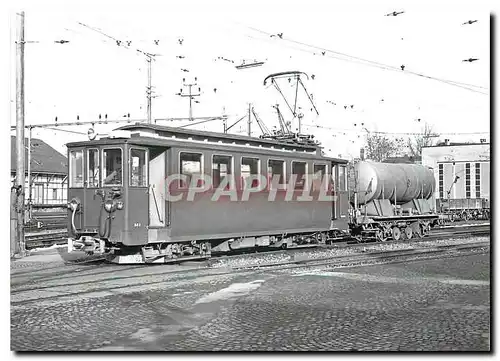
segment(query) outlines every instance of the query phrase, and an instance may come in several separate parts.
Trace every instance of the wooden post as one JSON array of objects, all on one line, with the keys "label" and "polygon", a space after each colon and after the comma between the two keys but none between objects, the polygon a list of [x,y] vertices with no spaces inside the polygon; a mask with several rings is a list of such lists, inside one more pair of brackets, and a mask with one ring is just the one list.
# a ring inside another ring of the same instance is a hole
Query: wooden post
[{"label": "wooden post", "polygon": [[24,127],[25,108],[24,105],[24,19],[24,11],[18,14],[16,54],[16,166],[17,206],[16,210],[17,214],[16,254],[22,257],[25,253],[24,236],[25,206],[24,202],[25,186],[25,150]]}]

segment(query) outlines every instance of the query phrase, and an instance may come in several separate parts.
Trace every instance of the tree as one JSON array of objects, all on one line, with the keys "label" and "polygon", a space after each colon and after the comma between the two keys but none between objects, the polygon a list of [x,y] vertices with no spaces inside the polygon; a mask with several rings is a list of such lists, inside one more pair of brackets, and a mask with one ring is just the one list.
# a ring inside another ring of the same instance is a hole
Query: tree
[{"label": "tree", "polygon": [[373,133],[368,132],[366,136],[365,147],[365,155],[366,159],[375,160],[373,161],[382,162],[388,158],[400,155],[404,142],[402,138],[398,138],[392,139],[384,135]]},{"label": "tree", "polygon": [[432,146],[434,142],[434,138],[438,136],[432,132],[432,126],[426,123],[422,129],[422,133],[414,136],[407,139],[407,146],[411,157],[421,157],[422,153],[422,147]]}]

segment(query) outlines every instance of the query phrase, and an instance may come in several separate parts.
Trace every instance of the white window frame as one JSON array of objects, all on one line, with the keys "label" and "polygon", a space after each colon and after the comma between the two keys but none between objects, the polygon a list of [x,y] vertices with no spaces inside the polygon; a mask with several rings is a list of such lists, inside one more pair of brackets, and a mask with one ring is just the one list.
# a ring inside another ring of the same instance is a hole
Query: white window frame
[{"label": "white window frame", "polygon": [[[99,148],[88,148],[87,151],[87,160],[86,165],[87,165],[86,169],[87,173],[86,180],[86,184],[87,188],[99,188],[99,187],[101,183],[101,165],[100,160],[101,162],[100,152]],[[97,151],[97,159],[99,163],[98,166],[99,170],[97,184],[98,185],[90,187],[89,184],[89,169],[90,171],[89,164],[89,153],[92,149]]]},{"label": "white window frame", "polygon": [[[85,174],[84,169],[85,171],[84,162],[84,149],[79,149],[77,150],[70,150],[69,163],[69,188],[84,188],[85,186]],[[80,152],[82,156],[82,164],[81,168],[82,176],[82,185],[80,186],[74,186],[73,181],[72,170],[73,172],[73,162],[71,157],[71,153],[78,153],[76,152]]]},{"label": "white window frame", "polygon": [[211,162],[210,175],[212,178],[212,183],[213,181],[213,170],[214,172],[213,166],[214,162],[213,161],[215,156],[219,156],[230,157],[231,161],[231,174],[229,174],[229,184],[230,188],[234,188],[235,180],[235,173],[234,160],[234,156],[229,154],[219,153],[213,153],[211,157]]},{"label": "white window frame", "polygon": [[[314,173],[315,166],[324,166],[325,168],[325,172],[324,176],[326,176],[327,181],[325,185],[324,184],[325,190],[328,190],[328,186],[329,184],[328,180],[329,180],[328,164],[326,163],[319,163],[313,162],[312,175],[313,178],[315,175],[315,171]],[[312,191],[315,191],[313,188]],[[319,188],[318,191],[320,190]]]},{"label": "white window frame", "polygon": [[[258,161],[257,166],[257,175],[261,175],[262,174],[261,169],[261,158],[257,157],[245,156],[241,156],[240,159],[240,173],[241,187],[242,189],[246,189],[245,184],[245,180],[243,179],[242,172],[242,166],[243,158],[249,159],[253,159]],[[252,176],[252,174],[249,175]]]},{"label": "white window frame", "polygon": [[296,163],[304,163],[305,165],[305,174],[304,172],[305,179],[303,188],[299,189],[296,188],[296,183],[294,186],[294,190],[305,190],[309,189],[309,183],[308,168],[309,164],[308,164],[307,160],[301,161],[303,160],[292,160],[291,163],[290,172],[290,176],[291,178],[293,174],[294,176],[293,169],[293,164]]},{"label": "white window frame", "polygon": [[[104,187],[119,187],[117,186],[123,187],[125,183],[123,180],[125,175],[123,150],[121,147],[104,147],[106,148],[102,148],[101,159],[101,173],[102,171],[101,178],[101,186]],[[122,182],[119,184],[104,184],[105,177],[103,176],[105,175],[104,168],[105,170],[104,154],[106,150],[112,150],[114,149],[119,149],[121,153],[121,160],[122,178]]]},{"label": "white window frame", "polygon": [[[128,174],[129,182],[129,187],[140,188],[147,188],[149,185],[149,153],[147,148],[135,147],[135,146],[129,148],[129,167],[128,171],[129,175]],[[136,150],[145,151],[146,178],[144,179],[146,180],[145,185],[138,186],[136,185],[132,185],[132,156],[131,154],[132,150]]]},{"label": "white window frame", "polygon": [[268,158],[267,163],[267,167],[266,171],[267,171],[269,186],[269,188],[271,191],[272,179],[274,175],[269,173],[269,163],[271,160],[274,161],[279,161],[283,162],[283,184],[278,184],[277,190],[278,189],[286,189],[287,185],[287,163],[285,159],[275,158]]},{"label": "white window frame", "polygon": [[[200,155],[200,176],[202,179],[205,173],[204,170],[204,154],[199,152],[183,151],[179,151],[178,156],[178,165],[179,175],[184,175],[182,172],[181,154],[193,154]],[[188,189],[190,185],[185,185],[187,186],[178,187],[181,189]]]}]

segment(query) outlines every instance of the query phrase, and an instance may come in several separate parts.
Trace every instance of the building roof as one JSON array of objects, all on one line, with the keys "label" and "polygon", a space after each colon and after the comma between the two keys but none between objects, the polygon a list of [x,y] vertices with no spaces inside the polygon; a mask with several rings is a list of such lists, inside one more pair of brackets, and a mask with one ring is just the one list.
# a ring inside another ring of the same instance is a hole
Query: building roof
[{"label": "building roof", "polygon": [[[67,158],[42,140],[35,138],[31,138],[31,147],[32,151],[31,156],[31,173],[63,174],[67,174],[68,168],[68,163]],[[11,136],[11,172],[16,172],[16,136]],[[25,150],[25,169],[27,172],[28,156],[27,148]],[[29,141],[25,138],[25,146],[27,147]]]},{"label": "building roof", "polygon": [[421,148],[430,148],[441,147],[460,146],[467,146],[486,145],[490,145],[490,143],[488,142],[477,143],[465,142],[448,142],[450,143],[442,142],[437,143],[439,144],[428,146],[424,146]]},{"label": "building roof", "polygon": [[383,161],[383,163],[398,163],[413,164],[417,162],[421,162],[422,158],[421,156],[412,156],[404,155],[406,156],[394,157],[390,157]]}]

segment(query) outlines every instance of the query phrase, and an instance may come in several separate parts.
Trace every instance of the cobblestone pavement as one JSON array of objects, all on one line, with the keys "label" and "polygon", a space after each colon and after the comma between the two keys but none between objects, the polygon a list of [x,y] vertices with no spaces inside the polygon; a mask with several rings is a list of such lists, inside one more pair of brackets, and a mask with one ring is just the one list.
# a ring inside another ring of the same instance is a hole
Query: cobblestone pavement
[{"label": "cobblestone pavement", "polygon": [[472,255],[407,263],[335,269],[311,268],[253,270],[238,273],[225,270],[200,270],[195,266],[132,266],[98,265],[80,266],[46,265],[17,266],[12,269],[11,312],[11,349],[16,350],[289,350],[297,351],[314,350],[336,351],[347,350],[371,351],[378,350],[430,351],[461,350],[489,351],[490,313],[489,253]]}]

